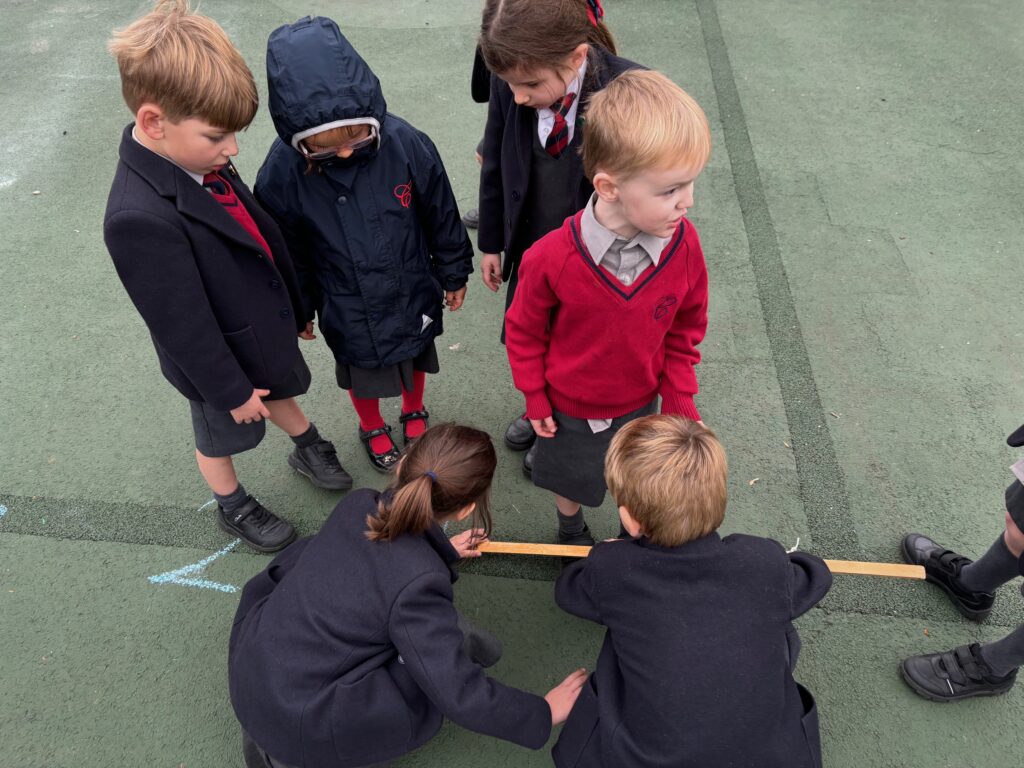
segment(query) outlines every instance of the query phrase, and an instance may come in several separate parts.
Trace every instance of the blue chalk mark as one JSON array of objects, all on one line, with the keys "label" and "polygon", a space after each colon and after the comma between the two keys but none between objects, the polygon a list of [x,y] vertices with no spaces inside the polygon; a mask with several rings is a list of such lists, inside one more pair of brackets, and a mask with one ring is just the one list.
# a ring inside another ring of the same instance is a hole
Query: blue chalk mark
[{"label": "blue chalk mark", "polygon": [[0,518],[3,518],[6,514],[8,510],[6,506],[2,505],[0,505]]},{"label": "blue chalk mark", "polygon": [[216,503],[216,499],[211,499],[205,503],[196,510],[198,512],[202,511],[211,505]]},{"label": "blue chalk mark", "polygon": [[203,578],[195,578],[204,568],[217,559],[231,551],[240,543],[240,539],[236,539],[219,551],[193,564],[161,574],[149,577],[149,581],[154,584],[171,584],[217,590],[226,593],[236,593],[239,588],[233,585],[220,583]]}]

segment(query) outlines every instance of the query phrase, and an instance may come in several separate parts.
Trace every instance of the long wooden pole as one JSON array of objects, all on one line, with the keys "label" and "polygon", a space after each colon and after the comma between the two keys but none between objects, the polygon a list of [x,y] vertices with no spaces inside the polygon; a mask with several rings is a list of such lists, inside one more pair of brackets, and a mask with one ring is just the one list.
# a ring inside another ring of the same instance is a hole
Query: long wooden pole
[{"label": "long wooden pole", "polygon": [[[824,560],[832,573],[924,580],[926,575],[922,566],[886,563],[837,560]],[[515,554],[541,556],[586,557],[590,550],[590,546],[579,546],[514,542],[503,542],[489,541],[479,546],[479,551],[490,554]]]}]

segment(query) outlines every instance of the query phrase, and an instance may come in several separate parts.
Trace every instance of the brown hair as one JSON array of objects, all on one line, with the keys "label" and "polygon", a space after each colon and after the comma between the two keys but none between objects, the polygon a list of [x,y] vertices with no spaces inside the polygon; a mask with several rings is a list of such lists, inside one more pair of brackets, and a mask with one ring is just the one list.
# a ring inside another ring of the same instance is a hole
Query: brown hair
[{"label": "brown hair", "polygon": [[723,521],[727,500],[727,459],[723,448],[712,431],[697,422],[676,415],[652,415],[629,422],[613,438],[605,460],[605,479],[616,504],[626,508],[654,544],[672,547],[707,535],[719,528]]},{"label": "brown hair", "polygon": [[702,169],[711,154],[711,134],[705,113],[692,97],[661,73],[643,70],[630,70],[618,76],[603,89],[593,94],[586,111],[586,133],[581,152],[585,175],[591,180],[600,171],[624,178],[641,171],[684,165]]},{"label": "brown hair", "polygon": [[159,0],[152,11],[121,30],[115,30],[107,46],[119,66],[124,100],[134,114],[146,102],[157,104],[174,123],[189,118],[199,118],[220,129],[236,131],[248,126],[258,110],[258,95],[252,74],[242,57],[220,26],[211,19],[191,11],[188,0]]},{"label": "brown hair", "polygon": [[448,517],[474,502],[473,526],[489,533],[492,525],[489,493],[497,461],[491,438],[487,433],[470,427],[452,424],[441,424],[428,429],[410,448],[398,466],[395,480],[390,490],[381,495],[377,516],[367,516],[367,537],[375,541],[390,541],[404,534],[422,534],[437,520]]},{"label": "brown hair", "polygon": [[479,43],[484,60],[489,70],[499,75],[514,70],[544,68],[560,70],[577,46],[583,43],[600,46],[614,54],[618,51],[610,30],[602,20],[592,21],[587,0],[485,0]]}]

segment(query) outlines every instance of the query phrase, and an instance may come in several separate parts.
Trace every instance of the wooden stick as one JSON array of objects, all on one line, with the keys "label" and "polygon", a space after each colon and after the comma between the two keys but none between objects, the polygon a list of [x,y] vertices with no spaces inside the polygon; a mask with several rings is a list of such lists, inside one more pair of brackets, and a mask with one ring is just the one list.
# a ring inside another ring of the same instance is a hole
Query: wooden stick
[{"label": "wooden stick", "polygon": [[[833,573],[924,580],[925,576],[924,568],[919,566],[900,564],[838,560],[824,560],[826,564]],[[490,541],[479,546],[479,551],[490,554],[514,554],[543,556],[586,557],[590,550],[590,546],[581,546],[512,542],[502,542]]]}]

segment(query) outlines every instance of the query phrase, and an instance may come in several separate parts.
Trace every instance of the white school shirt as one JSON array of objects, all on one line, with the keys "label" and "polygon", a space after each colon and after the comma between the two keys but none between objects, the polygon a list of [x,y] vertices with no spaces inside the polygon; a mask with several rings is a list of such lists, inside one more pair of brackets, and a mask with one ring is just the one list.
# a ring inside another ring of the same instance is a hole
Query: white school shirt
[{"label": "white school shirt", "polygon": [[[577,95],[565,117],[568,130],[568,142],[572,142],[583,82],[587,67],[587,61],[585,57],[573,80],[568,84],[566,92],[573,92]],[[554,125],[555,114],[548,106],[536,109],[538,120],[538,134],[541,146],[544,146],[548,137],[552,132]]]}]

